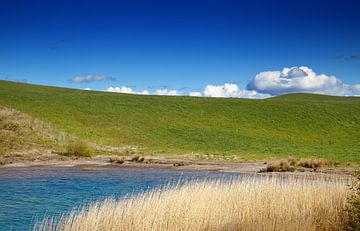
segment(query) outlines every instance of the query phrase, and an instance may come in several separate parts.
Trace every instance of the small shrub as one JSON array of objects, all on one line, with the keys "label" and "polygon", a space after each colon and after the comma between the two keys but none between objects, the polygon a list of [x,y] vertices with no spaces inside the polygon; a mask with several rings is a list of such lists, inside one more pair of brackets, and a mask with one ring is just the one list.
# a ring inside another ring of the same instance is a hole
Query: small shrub
[{"label": "small shrub", "polygon": [[298,168],[299,166],[305,168],[310,168],[314,170],[315,171],[319,168],[323,166],[331,166],[332,162],[328,160],[318,159],[313,159],[315,158],[309,159],[301,160],[293,158],[294,157],[289,157],[288,159],[277,162],[270,162],[268,163],[266,168],[265,169],[261,169],[260,172],[293,172],[297,169],[300,171],[304,171],[304,169]]},{"label": "small shrub", "polygon": [[315,168],[320,167],[320,162],[318,160],[312,159],[305,159],[307,160],[303,160],[300,162],[300,166],[307,168]]},{"label": "small shrub", "polygon": [[138,162],[142,162],[146,159],[144,157],[139,157]]},{"label": "small shrub", "polygon": [[140,156],[133,156],[131,159],[131,161],[137,162],[139,160]]},{"label": "small shrub", "polygon": [[303,160],[300,162],[300,166],[307,168],[311,168],[314,169],[319,168],[323,166],[329,166],[331,165],[331,161],[327,160],[317,159],[311,158],[313,159],[307,159]]},{"label": "small shrub", "polygon": [[142,162],[146,159],[143,157],[141,157],[137,155],[135,157],[134,155],[131,159],[131,161],[136,162]]},{"label": "small shrub", "polygon": [[124,157],[115,156],[111,156],[113,157],[110,157],[110,162],[112,163],[123,164],[125,160],[124,161]]},{"label": "small shrub", "polygon": [[291,166],[289,162],[287,161],[282,161],[280,162],[272,162],[267,165],[266,169],[263,169],[259,171],[261,172],[291,172],[295,171],[295,167]]},{"label": "small shrub", "polygon": [[68,144],[67,149],[67,154],[72,156],[87,157],[91,157],[92,155],[91,149],[90,148],[88,144],[83,141],[75,141],[73,142]]}]

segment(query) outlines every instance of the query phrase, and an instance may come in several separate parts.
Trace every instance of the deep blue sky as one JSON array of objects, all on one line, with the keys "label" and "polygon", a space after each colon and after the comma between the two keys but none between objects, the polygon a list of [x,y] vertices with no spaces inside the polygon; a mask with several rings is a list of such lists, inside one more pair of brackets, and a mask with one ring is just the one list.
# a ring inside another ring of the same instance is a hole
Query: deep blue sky
[{"label": "deep blue sky", "polygon": [[[56,1],[0,0],[0,79],[19,80],[25,79],[30,83],[81,88],[86,87],[102,90],[110,86],[127,86],[137,89],[147,89],[151,91],[161,88],[165,88],[187,91],[201,90],[207,84],[239,83],[241,87],[245,87],[249,79],[261,71],[280,70],[285,67],[300,66],[308,66],[318,73],[333,75],[349,84],[360,83],[360,22],[360,1],[219,1],[186,1],[140,1],[136,0],[122,1],[88,1],[66,0]],[[74,76],[98,75],[116,78],[117,80],[79,84],[69,82]]]}]

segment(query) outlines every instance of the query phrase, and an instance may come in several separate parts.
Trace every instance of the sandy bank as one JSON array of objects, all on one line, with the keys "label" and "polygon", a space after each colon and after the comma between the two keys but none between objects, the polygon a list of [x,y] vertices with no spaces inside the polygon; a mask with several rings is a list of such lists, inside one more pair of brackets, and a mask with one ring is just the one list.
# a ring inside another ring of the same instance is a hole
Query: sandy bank
[{"label": "sandy bank", "polygon": [[62,157],[52,158],[45,160],[26,161],[8,164],[0,166],[0,168],[23,167],[77,167],[85,170],[89,170],[107,167],[122,168],[132,168],[155,169],[167,169],[177,171],[200,171],[223,172],[269,175],[274,176],[287,176],[302,177],[323,176],[326,178],[349,179],[349,176],[358,169],[353,167],[341,168],[324,168],[316,171],[298,172],[288,172],[282,173],[278,172],[268,173],[259,173],[259,171],[267,166],[264,161],[238,162],[210,161],[204,161],[194,160],[187,158],[179,157],[149,156],[145,156],[145,160],[141,162],[131,161],[129,158],[121,164],[110,162],[110,156],[101,155],[90,158],[76,158]]}]

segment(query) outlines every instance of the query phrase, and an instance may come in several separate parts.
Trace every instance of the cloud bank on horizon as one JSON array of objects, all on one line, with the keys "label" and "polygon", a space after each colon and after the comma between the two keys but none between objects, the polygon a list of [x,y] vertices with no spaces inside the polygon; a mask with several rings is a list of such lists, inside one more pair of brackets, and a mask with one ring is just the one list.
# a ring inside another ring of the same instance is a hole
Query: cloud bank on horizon
[{"label": "cloud bank on horizon", "polygon": [[150,92],[146,90],[140,91],[136,91],[129,87],[124,86],[118,87],[114,87],[110,86],[106,91],[111,92],[122,93],[133,94],[137,94],[150,95]]},{"label": "cloud bank on horizon", "polygon": [[106,76],[98,75],[90,75],[86,76],[77,76],[70,79],[69,81],[73,83],[88,83],[98,81],[106,81],[110,80],[112,81],[116,81],[116,78]]},{"label": "cloud bank on horizon", "polygon": [[334,76],[329,76],[325,74],[318,74],[308,67],[301,66],[299,67],[284,68],[280,71],[265,71],[259,73],[249,81],[245,89],[241,89],[237,84],[231,83],[225,83],[222,85],[206,85],[202,92],[197,92],[183,93],[177,90],[159,89],[151,93],[146,90],[140,91],[136,91],[131,88],[125,86],[119,87],[114,87],[110,86],[106,91],[113,92],[134,94],[155,95],[169,95],[173,96],[180,95],[185,95],[197,97],[215,97],[238,98],[266,98],[279,95],[291,93],[310,93],[343,96],[360,96],[360,84],[349,85]]}]

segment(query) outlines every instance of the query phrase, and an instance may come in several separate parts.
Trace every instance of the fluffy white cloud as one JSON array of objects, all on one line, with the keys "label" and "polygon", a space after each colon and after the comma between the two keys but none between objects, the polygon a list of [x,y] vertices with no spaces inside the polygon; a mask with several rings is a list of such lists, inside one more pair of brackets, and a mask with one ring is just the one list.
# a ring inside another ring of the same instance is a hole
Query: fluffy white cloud
[{"label": "fluffy white cloud", "polygon": [[247,90],[251,90],[266,94],[274,95],[278,95],[286,93],[313,93],[335,95],[351,95],[358,94],[355,92],[360,92],[360,87],[357,85],[349,85],[344,83],[334,76],[330,76],[323,74],[317,74],[310,68],[302,66],[302,67],[285,68],[281,71],[269,71],[261,72],[251,79],[247,86]]},{"label": "fluffy white cloud", "polygon": [[84,88],[81,90],[86,90],[90,91],[91,89],[87,87],[88,88]]},{"label": "fluffy white cloud", "polygon": [[[203,96],[210,97],[222,97],[245,98],[266,98],[271,96],[267,94],[262,94],[255,91],[251,91],[239,89],[238,85],[234,84],[226,83],[223,85],[207,85],[204,90],[203,93],[199,92],[191,92],[187,94],[187,95],[195,97],[199,97]],[[157,95],[164,95],[173,96],[186,95],[184,94],[177,91],[178,90],[159,89],[152,93],[146,90],[140,91],[135,91],[131,88],[125,86],[119,87],[112,87],[112,86],[107,89],[107,91],[112,92],[132,94],[139,94],[150,95],[148,94]]]},{"label": "fluffy white cloud", "polygon": [[148,95],[150,94],[149,91],[145,90],[141,91],[135,91],[131,88],[123,86],[119,87],[114,87],[110,86],[107,90],[107,91],[112,92],[122,93],[133,94],[139,94]]},{"label": "fluffy white cloud", "polygon": [[200,97],[203,95],[199,92],[191,92],[190,91],[189,96],[196,97]]},{"label": "fluffy white cloud", "polygon": [[360,96],[360,84],[354,84],[356,85],[351,85],[350,87],[351,95],[353,95]]},{"label": "fluffy white cloud", "polygon": [[281,71],[269,71],[261,72],[249,81],[246,89],[241,89],[237,84],[231,83],[225,83],[222,85],[207,85],[202,92],[192,92],[185,94],[176,90],[163,89],[159,89],[151,93],[147,90],[137,91],[125,86],[119,87],[109,87],[106,91],[132,94],[159,95],[168,95],[172,96],[181,95],[213,97],[246,98],[266,98],[287,93],[311,93],[335,95],[350,96],[360,95],[360,84],[350,85],[343,82],[334,76],[330,76],[323,74],[317,74],[310,68],[302,66],[303,67],[297,67],[285,68]]},{"label": "fluffy white cloud", "polygon": [[222,97],[243,98],[266,98],[271,96],[268,94],[264,94],[256,92],[258,91],[252,90],[251,91],[240,89],[237,84],[230,83],[226,83],[223,85],[207,85],[204,90],[204,96],[209,97]]},{"label": "fluffy white cloud", "polygon": [[[106,91],[111,92],[124,93],[131,94],[135,94],[150,95],[150,92],[147,90],[140,91],[136,91],[129,87],[124,86],[118,87],[114,87],[110,86]],[[177,90],[159,89],[152,93],[152,95],[169,95],[171,96],[180,95],[177,91]]]},{"label": "fluffy white cloud", "polygon": [[175,96],[180,94],[176,91],[178,90],[159,89],[155,91],[154,94],[157,95],[164,95]]},{"label": "fluffy white cloud", "polygon": [[86,76],[79,76],[71,78],[69,81],[75,83],[87,83],[97,81],[105,81],[110,80],[115,81],[116,79],[112,77],[97,75],[95,76],[90,75]]}]

